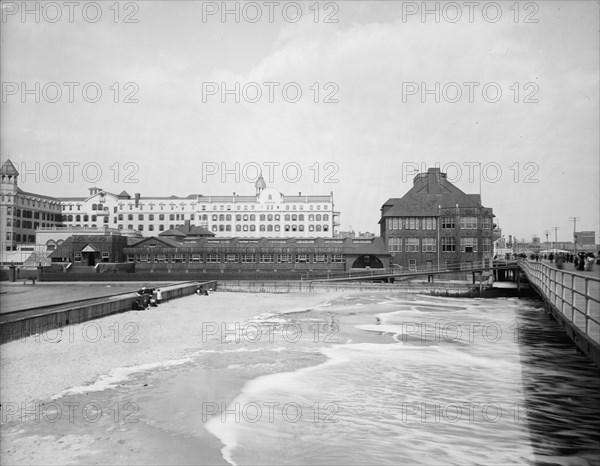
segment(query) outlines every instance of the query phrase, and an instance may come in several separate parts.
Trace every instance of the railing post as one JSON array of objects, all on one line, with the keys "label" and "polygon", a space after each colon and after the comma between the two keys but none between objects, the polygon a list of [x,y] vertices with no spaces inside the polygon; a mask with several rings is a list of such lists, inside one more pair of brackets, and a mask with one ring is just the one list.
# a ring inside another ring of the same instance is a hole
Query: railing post
[{"label": "railing post", "polygon": [[586,336],[589,332],[589,321],[590,303],[589,284],[590,282],[589,277],[585,277],[585,285],[584,289],[585,293],[585,328]]}]

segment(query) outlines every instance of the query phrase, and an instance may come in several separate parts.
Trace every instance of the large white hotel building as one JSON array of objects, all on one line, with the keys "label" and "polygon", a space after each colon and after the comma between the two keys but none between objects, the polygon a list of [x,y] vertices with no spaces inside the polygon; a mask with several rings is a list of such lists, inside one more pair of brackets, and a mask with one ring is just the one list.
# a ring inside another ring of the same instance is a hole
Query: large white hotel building
[{"label": "large white hotel building", "polygon": [[[185,197],[172,196],[166,197],[131,195],[124,191],[119,194],[110,193],[98,187],[89,188],[89,195],[82,197],[64,197],[56,198],[23,192],[17,185],[18,171],[8,159],[2,166],[2,219],[6,230],[2,250],[11,250],[18,244],[35,242],[35,233],[38,228],[44,229],[62,226],[88,228],[104,228],[139,231],[143,236],[154,236],[182,225],[188,221],[191,225],[200,226],[221,237],[334,237],[340,213],[335,211],[333,193],[326,195],[284,195],[272,187],[267,187],[262,175],[255,182],[255,195],[208,196],[194,193]],[[31,221],[21,219],[22,210],[38,210],[48,205],[62,215],[31,214]]]}]

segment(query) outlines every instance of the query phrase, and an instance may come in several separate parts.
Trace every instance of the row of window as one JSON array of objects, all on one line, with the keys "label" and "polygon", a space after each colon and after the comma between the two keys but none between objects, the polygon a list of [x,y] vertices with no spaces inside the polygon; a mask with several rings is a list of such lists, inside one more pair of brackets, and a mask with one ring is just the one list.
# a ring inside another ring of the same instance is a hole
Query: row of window
[{"label": "row of window", "polygon": [[[410,230],[437,230],[437,217],[386,217],[386,228],[389,230],[399,230],[403,229]],[[478,229],[478,224],[480,224],[482,229],[492,229],[491,217],[483,217],[481,218],[469,216],[460,216],[459,221],[460,229]],[[456,217],[451,216],[449,217],[441,217],[440,221],[442,229],[452,229],[456,228]]]},{"label": "row of window", "polygon": [[13,235],[11,232],[7,232],[6,235],[6,240],[8,241],[12,241],[14,237],[14,241],[18,243],[22,242],[24,243],[28,242],[29,243],[34,243],[36,242],[36,238],[35,234],[33,235],[29,235],[17,233]]},{"label": "row of window", "polygon": [[61,215],[59,214],[49,213],[29,210],[27,209],[21,209],[17,208],[7,207],[7,215],[12,216],[18,217],[39,219],[43,220],[56,221],[61,221]]},{"label": "row of window", "polygon": [[[79,214],[75,215],[66,215],[64,220],[69,222],[76,221],[93,222],[97,219],[96,215]],[[281,221],[281,216],[278,214],[262,214],[258,216],[259,221]],[[329,221],[329,214],[308,214],[308,221]],[[256,221],[257,217],[255,214],[238,214],[234,217],[236,221]],[[284,221],[304,221],[306,217],[302,214],[287,214],[283,216]],[[232,221],[233,217],[231,214],[212,214],[212,221]],[[185,214],[169,214],[169,220],[174,221],[185,220]],[[118,214],[115,221],[123,221],[125,218],[125,214]],[[145,221],[145,214],[137,214],[137,221]],[[208,221],[208,214],[199,215],[199,220]],[[165,221],[165,214],[158,214],[158,221]],[[135,219],[134,214],[127,214],[127,220],[132,221]],[[153,214],[148,214],[148,221],[155,221],[155,215]],[[190,214],[189,219],[194,221],[194,214]],[[107,219],[104,223],[108,223]]]},{"label": "row of window", "polygon": [[295,254],[280,254],[264,253],[260,254],[246,253],[242,254],[234,253],[219,254],[221,253],[195,253],[189,254],[178,253],[174,254],[128,254],[127,258],[128,262],[149,263],[258,263],[344,263],[344,258],[343,254],[324,254],[320,253],[310,254],[299,253]]},{"label": "row of window", "polygon": [[[77,211],[81,211],[83,204],[63,204],[61,208],[64,211],[68,210],[73,212],[73,207],[75,207]],[[257,210],[255,204],[250,204],[250,209],[249,209],[247,204],[244,205],[238,204],[236,210]],[[181,202],[178,207],[183,210],[193,210],[197,203],[193,203],[189,206]],[[221,206],[213,205],[213,210],[225,210],[230,211],[232,210],[231,205],[219,205]],[[107,211],[108,207],[103,206],[100,202],[100,204],[91,204],[91,210],[102,210]],[[134,208],[143,209],[144,207],[144,203],[139,203],[137,208],[134,203],[129,203],[127,206],[129,210],[133,210]],[[285,210],[304,210],[304,205],[299,205],[297,209],[297,205],[292,205],[290,209],[290,205],[287,205]],[[170,210],[177,210],[178,204],[169,203]],[[121,210],[125,210],[125,204],[119,202],[118,209]],[[157,204],[161,210],[165,210],[166,203]],[[149,210],[154,210],[155,204],[150,202],[149,206]],[[204,211],[208,210],[206,204],[202,204],[201,209]],[[314,206],[309,204],[309,210],[314,210]],[[316,205],[316,210],[321,210],[321,205]],[[323,210],[327,210],[329,205],[323,205]],[[115,213],[118,211],[116,205],[114,208]]]},{"label": "row of window", "polygon": [[[313,232],[329,232],[329,225],[325,224],[323,225],[317,224],[318,225],[309,224],[305,230],[305,225],[301,224],[300,225],[292,224],[287,224],[283,226],[283,231],[288,232],[302,232],[306,231]],[[275,225],[268,225],[260,224],[258,227],[258,231],[265,232],[281,232],[281,226],[277,224]],[[222,225],[212,225],[210,229],[214,232],[229,232],[233,231],[233,226],[230,224]],[[257,231],[256,225],[253,224],[249,225],[238,225],[235,225],[235,232],[252,232]]]},{"label": "row of window", "polygon": [[[388,238],[388,251],[393,253],[404,252],[408,253],[427,252],[437,252],[437,242],[436,238]],[[471,237],[460,238],[460,252],[478,252],[478,239]],[[456,238],[452,237],[450,238],[441,238],[441,252],[456,252],[457,248]],[[490,238],[482,238],[482,252],[492,252],[492,243]]]},{"label": "row of window", "polygon": [[[20,203],[18,204],[34,207],[38,207],[50,210],[55,210],[59,211],[61,207],[58,201],[37,201],[30,199],[26,199],[21,196],[14,196],[15,203]],[[9,194],[1,194],[1,201],[11,203],[13,202],[13,196]]]},{"label": "row of window", "polygon": [[54,226],[54,224],[43,222],[41,224],[38,222],[33,222],[28,220],[24,220],[14,219],[7,218],[6,222],[6,226],[9,227],[29,229],[36,229],[41,226],[42,227],[49,227]]}]

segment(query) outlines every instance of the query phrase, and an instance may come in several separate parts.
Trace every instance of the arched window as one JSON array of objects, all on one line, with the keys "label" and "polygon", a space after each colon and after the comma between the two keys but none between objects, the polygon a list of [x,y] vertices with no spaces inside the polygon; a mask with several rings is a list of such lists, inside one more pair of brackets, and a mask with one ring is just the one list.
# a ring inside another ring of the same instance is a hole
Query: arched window
[{"label": "arched window", "polygon": [[133,220],[133,214],[128,214],[128,220],[131,221]]},{"label": "arched window", "polygon": [[231,221],[232,219],[232,215],[230,214],[226,214],[226,221]]},{"label": "arched window", "polygon": [[304,214],[299,214],[298,219],[300,221],[304,221]]},{"label": "arched window", "polygon": [[321,221],[321,214],[316,214],[316,218],[315,216],[316,221]]},{"label": "arched window", "polygon": [[272,214],[268,214],[267,217],[267,221],[273,221],[273,216]]},{"label": "arched window", "polygon": [[[256,215],[254,214],[250,214],[250,221],[256,221]],[[253,231],[252,229],[251,231]]]},{"label": "arched window", "polygon": [[327,214],[323,214],[323,221],[328,221],[329,219],[329,215]]},{"label": "arched window", "polygon": [[241,221],[242,219],[242,218],[241,214],[237,214],[235,218],[236,218],[236,221]]},{"label": "arched window", "polygon": [[164,221],[165,219],[165,215],[163,214],[159,214],[159,219],[160,221]]},{"label": "arched window", "polygon": [[[291,215],[287,214],[284,216],[284,220],[286,221],[290,221],[290,216]],[[290,230],[285,230],[288,231]]]},{"label": "arched window", "polygon": [[259,231],[263,232],[266,231],[265,225],[263,224],[262,223],[259,227]]},{"label": "arched window", "polygon": [[260,214],[259,219],[259,221],[263,222],[267,219],[266,218],[265,214]]}]

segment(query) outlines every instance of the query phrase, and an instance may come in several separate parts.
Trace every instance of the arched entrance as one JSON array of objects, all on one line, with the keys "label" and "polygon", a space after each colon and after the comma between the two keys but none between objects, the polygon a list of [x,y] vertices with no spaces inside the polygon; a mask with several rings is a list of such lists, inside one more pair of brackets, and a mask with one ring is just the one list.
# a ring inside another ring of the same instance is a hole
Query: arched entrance
[{"label": "arched entrance", "polygon": [[352,268],[384,268],[383,264],[379,258],[373,255],[361,255],[352,263]]}]

